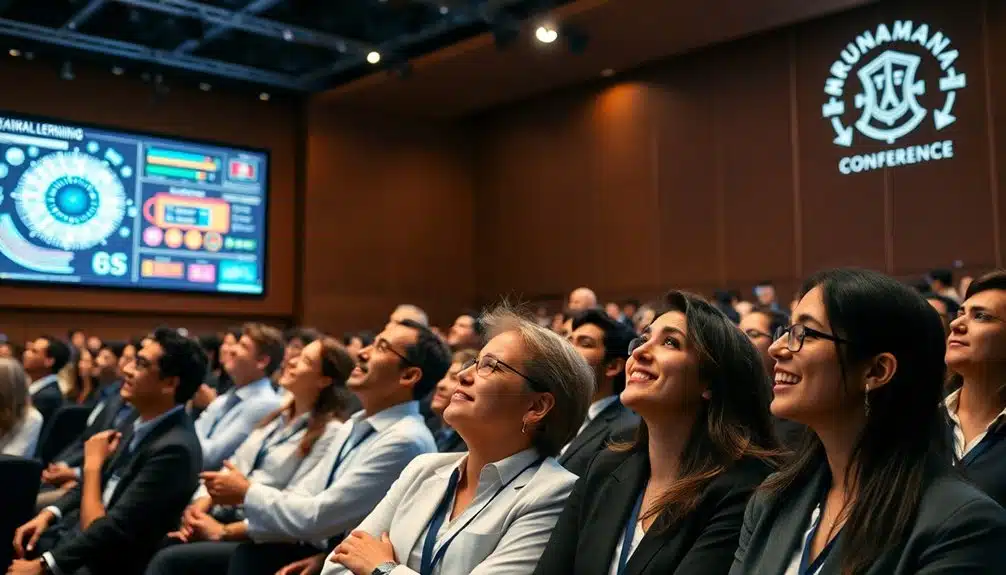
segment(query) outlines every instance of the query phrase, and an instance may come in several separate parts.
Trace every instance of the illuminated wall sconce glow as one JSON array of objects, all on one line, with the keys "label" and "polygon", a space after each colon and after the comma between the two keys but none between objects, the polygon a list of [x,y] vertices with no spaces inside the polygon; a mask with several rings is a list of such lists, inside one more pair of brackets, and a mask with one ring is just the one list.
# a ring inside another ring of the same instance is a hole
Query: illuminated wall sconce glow
[{"label": "illuminated wall sconce glow", "polygon": [[270,94],[265,92],[263,92],[259,95],[259,99],[263,101],[268,101],[270,98]]},{"label": "illuminated wall sconce glow", "polygon": [[547,44],[553,43],[558,37],[558,33],[555,29],[545,26],[539,26],[536,30],[535,35],[538,41]]},{"label": "illuminated wall sconce glow", "polygon": [[368,63],[372,64],[376,64],[380,62],[381,56],[379,52],[375,51],[372,51],[368,53],[366,58]]},{"label": "illuminated wall sconce glow", "polygon": [[19,50],[15,49],[10,49],[9,51],[9,55],[13,57],[18,57],[22,54]]}]

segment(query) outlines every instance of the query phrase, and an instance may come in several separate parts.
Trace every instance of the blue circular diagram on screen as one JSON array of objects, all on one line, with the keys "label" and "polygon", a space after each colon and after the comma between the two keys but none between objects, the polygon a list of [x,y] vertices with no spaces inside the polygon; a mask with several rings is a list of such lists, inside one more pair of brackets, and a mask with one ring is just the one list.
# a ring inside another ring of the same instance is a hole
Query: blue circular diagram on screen
[{"label": "blue circular diagram on screen", "polygon": [[18,214],[32,235],[52,246],[71,251],[91,248],[101,243],[118,230],[126,211],[126,192],[115,172],[102,160],[76,150],[47,155],[38,160],[21,176],[14,194]]}]

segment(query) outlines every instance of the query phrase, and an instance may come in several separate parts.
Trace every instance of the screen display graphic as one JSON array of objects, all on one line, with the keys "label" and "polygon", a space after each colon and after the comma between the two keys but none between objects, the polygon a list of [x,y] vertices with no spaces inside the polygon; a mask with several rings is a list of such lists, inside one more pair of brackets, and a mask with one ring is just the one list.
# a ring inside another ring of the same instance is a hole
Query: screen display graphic
[{"label": "screen display graphic", "polygon": [[264,254],[268,157],[264,152],[234,149],[207,144],[58,123],[0,112],[0,280],[60,283],[145,289],[260,294],[264,292]]}]

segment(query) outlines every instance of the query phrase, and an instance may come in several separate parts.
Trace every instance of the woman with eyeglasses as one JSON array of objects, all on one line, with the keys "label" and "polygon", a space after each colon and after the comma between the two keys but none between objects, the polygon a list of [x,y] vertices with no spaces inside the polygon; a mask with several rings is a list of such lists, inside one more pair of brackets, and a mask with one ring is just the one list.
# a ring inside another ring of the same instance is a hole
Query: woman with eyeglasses
[{"label": "woman with eyeglasses", "polygon": [[655,319],[632,344],[626,367],[626,386],[619,398],[643,419],[634,443],[599,452],[574,488],[534,574],[619,575],[725,575],[730,568],[748,498],[775,466],[776,446],[768,410],[769,384],[756,352],[742,332],[720,310],[697,296],[672,290],[657,308]]},{"label": "woman with eyeglasses", "polygon": [[526,575],[534,568],[576,479],[554,459],[563,445],[573,437],[586,415],[593,388],[593,374],[581,355],[561,337],[502,308],[483,317],[491,339],[458,375],[458,384],[442,417],[465,440],[470,452],[421,455],[411,462],[371,514],[330,555],[323,575],[419,574],[424,575]]},{"label": "woman with eyeglasses", "polygon": [[291,394],[291,400],[280,409],[265,418],[240,446],[233,457],[220,471],[202,473],[203,483],[183,515],[180,529],[168,535],[167,547],[154,556],[146,572],[150,575],[192,573],[208,551],[215,551],[218,542],[237,542],[247,539],[247,528],[241,506],[234,503],[243,500],[252,483],[277,487],[282,487],[311,471],[324,457],[338,427],[349,415],[349,394],[345,383],[356,364],[341,343],[329,336],[309,343],[297,357],[289,359],[279,384]]},{"label": "woman with eyeglasses", "polygon": [[1006,271],[994,271],[970,283],[959,313],[949,324],[950,332],[945,360],[952,374],[949,387],[953,390],[944,402],[947,416],[947,428],[952,440],[953,455],[958,466],[971,481],[1002,505],[1006,505],[1006,399]]},{"label": "woman with eyeglasses", "polygon": [[942,392],[945,368],[943,330],[938,317],[919,293],[891,278],[872,271],[841,269],[821,273],[808,280],[790,326],[780,331],[770,350],[776,360],[772,414],[805,424],[813,432],[792,462],[768,479],[749,504],[731,575],[946,575],[1006,573],[1006,510],[952,472],[945,444]]}]

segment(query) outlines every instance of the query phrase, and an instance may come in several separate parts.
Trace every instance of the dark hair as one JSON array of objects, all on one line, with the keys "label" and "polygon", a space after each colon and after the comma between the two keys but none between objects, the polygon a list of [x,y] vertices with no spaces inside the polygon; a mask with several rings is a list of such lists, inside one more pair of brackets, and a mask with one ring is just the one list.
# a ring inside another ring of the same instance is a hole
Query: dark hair
[{"label": "dark hair", "polygon": [[630,298],[623,300],[622,305],[623,309],[626,306],[631,306],[637,309],[642,305],[639,299],[635,298]]},{"label": "dark hair", "polygon": [[208,358],[208,369],[214,372],[221,369],[222,365],[219,350],[223,340],[216,334],[211,333],[198,336],[198,340],[199,344]]},{"label": "dark hair", "polygon": [[[350,416],[351,395],[346,386],[346,381],[355,366],[355,362],[343,345],[333,338],[321,335],[320,340],[322,345],[320,372],[322,376],[331,379],[331,384],[322,389],[319,394],[309,416],[307,429],[298,446],[298,453],[303,458],[309,454],[317,441],[324,433],[329,422],[336,418],[344,420]],[[288,417],[292,417],[296,406],[291,401],[287,406],[272,413],[263,420],[260,426],[266,425],[285,412]]]},{"label": "dark hair", "polygon": [[418,331],[416,342],[405,347],[404,353],[409,365],[420,369],[422,374],[413,391],[414,398],[418,400],[427,396],[435,387],[438,382],[446,375],[451,363],[451,351],[445,342],[425,325],[410,319],[403,320],[398,324]]},{"label": "dark hair", "polygon": [[121,341],[104,341],[99,351],[107,350],[113,354],[117,359],[121,357],[123,353],[126,343]]},{"label": "dark hair", "polygon": [[925,293],[926,294],[931,293],[931,287],[928,278],[922,278],[912,281],[910,284],[912,288],[921,293]]},{"label": "dark hair", "polygon": [[480,345],[485,344],[486,329],[481,314],[472,310],[465,310],[459,316],[466,316],[472,318],[473,322],[472,327],[474,332],[478,338]]},{"label": "dark hair", "polygon": [[[964,301],[980,293],[987,291],[1006,291],[1006,270],[996,270],[987,273],[972,281],[968,288],[964,297]],[[944,296],[939,296],[939,301],[944,302],[947,307],[949,319],[953,320],[956,316],[961,306],[952,299]],[[950,371],[947,380],[947,389],[952,390],[959,389],[963,384],[963,378],[960,374]],[[929,295],[926,299],[937,299],[935,295]],[[953,303],[953,313],[951,313],[951,308],[948,301]]]},{"label": "dark hair", "polygon": [[[897,358],[897,370],[887,384],[866,394],[871,412],[852,452],[844,481],[856,491],[853,499],[841,513],[846,520],[843,533],[841,566],[843,575],[855,575],[865,572],[885,550],[899,546],[909,534],[932,465],[944,466],[945,441],[942,409],[945,341],[943,328],[928,302],[917,291],[879,272],[855,269],[838,269],[818,273],[805,282],[804,293],[819,286],[832,333],[846,341],[836,345],[843,382],[850,367],[886,352]],[[809,435],[791,463],[763,484],[763,488],[783,500],[827,462],[824,446],[815,434]],[[839,393],[849,393],[847,385]]]},{"label": "dark hair", "polygon": [[931,271],[927,274],[930,281],[938,281],[944,284],[944,285],[952,287],[953,283],[953,274],[951,270],[947,269],[936,269]]},{"label": "dark hair", "polygon": [[294,340],[300,340],[305,346],[322,337],[322,334],[316,329],[309,327],[298,326],[287,329],[284,333],[284,340],[287,345]]},{"label": "dark hair", "polygon": [[769,335],[774,336],[778,329],[788,327],[790,320],[789,315],[782,311],[770,306],[758,305],[753,307],[750,313],[756,313],[764,315],[769,318],[770,322],[769,331]]},{"label": "dark hair", "polygon": [[[748,339],[718,308],[696,295],[680,291],[670,291],[658,306],[654,320],[667,313],[676,311],[685,315],[687,323],[687,341],[698,357],[698,377],[709,386],[710,399],[704,403],[692,428],[681,458],[679,478],[642,517],[657,516],[661,529],[665,529],[696,508],[705,488],[735,462],[748,457],[761,459],[774,466],[780,453],[769,409],[771,398],[771,386],[759,355]],[[648,448],[648,429],[646,422],[641,421],[634,445],[616,446],[615,450],[633,450],[645,452]]]},{"label": "dark hair", "polygon": [[162,354],[158,361],[158,367],[163,378],[178,377],[179,381],[174,397],[176,404],[183,404],[189,401],[202,382],[206,373],[207,359],[205,354],[196,341],[192,339],[179,334],[177,330],[170,328],[159,328],[149,337],[161,347]]},{"label": "dark hair", "polygon": [[[624,360],[628,358],[629,344],[636,335],[625,323],[612,319],[605,311],[598,308],[590,308],[577,315],[573,320],[572,326],[574,330],[584,325],[594,325],[603,331],[604,359],[605,363],[618,359]],[[613,391],[615,395],[619,394],[625,386],[624,365],[622,371],[613,379]]]},{"label": "dark hair", "polygon": [[362,331],[358,332],[348,332],[344,334],[343,343],[345,346],[349,346],[354,338],[360,339],[362,346],[365,347],[372,345],[375,339],[375,334],[370,331]]},{"label": "dark hair", "polygon": [[71,359],[71,351],[68,345],[61,340],[49,335],[44,335],[39,338],[47,342],[47,346],[46,357],[52,359],[53,363],[51,369],[51,373],[55,374],[62,370]]},{"label": "dark hair", "polygon": [[[944,295],[930,292],[922,293],[925,300],[935,300],[940,302],[947,308],[947,315],[950,320],[955,318],[960,308],[960,304],[952,298],[948,297]],[[982,291],[990,288],[984,288]],[[1006,289],[1005,287],[1001,289]]]}]

